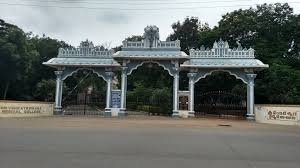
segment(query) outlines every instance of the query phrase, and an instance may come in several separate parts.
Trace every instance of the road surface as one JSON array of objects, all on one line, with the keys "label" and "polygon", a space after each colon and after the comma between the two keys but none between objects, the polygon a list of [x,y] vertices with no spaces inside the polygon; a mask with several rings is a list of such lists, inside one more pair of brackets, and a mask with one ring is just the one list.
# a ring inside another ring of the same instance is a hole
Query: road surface
[{"label": "road surface", "polygon": [[16,119],[0,118],[0,168],[87,168],[92,167],[115,168],[180,168],[187,167],[204,168],[213,167],[220,168],[300,168],[300,126],[286,126],[259,124],[253,122],[212,119],[177,119],[158,117],[126,118],[122,119],[100,118],[94,117],[90,118],[70,117],[54,117],[50,118],[22,118]]}]

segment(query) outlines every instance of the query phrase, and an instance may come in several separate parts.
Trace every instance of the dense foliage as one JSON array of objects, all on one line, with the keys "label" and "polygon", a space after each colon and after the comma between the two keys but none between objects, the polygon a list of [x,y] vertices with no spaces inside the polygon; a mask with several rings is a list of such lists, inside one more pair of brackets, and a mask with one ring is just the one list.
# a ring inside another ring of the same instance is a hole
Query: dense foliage
[{"label": "dense foliage", "polygon": [[0,95],[2,99],[32,100],[43,99],[48,100],[49,96],[53,95],[53,93],[48,92],[48,95],[43,95],[46,93],[39,92],[37,91],[44,87],[49,88],[47,85],[53,83],[54,76],[53,69],[42,65],[42,63],[57,55],[58,48],[67,46],[64,42],[55,40],[45,36],[42,37],[34,36],[30,33],[26,33],[16,26],[0,20],[0,81],[1,79],[0,88]]},{"label": "dense foliage", "polygon": [[[220,38],[228,41],[231,46],[236,47],[237,41],[245,47],[253,47],[256,51],[256,57],[265,63],[270,65],[269,69],[259,72],[256,81],[256,103],[286,103],[293,104],[300,103],[300,19],[300,15],[294,14],[292,8],[287,4],[281,4],[264,4],[256,7],[243,10],[241,9],[223,15],[218,25],[212,28],[207,25],[200,22],[197,17],[188,17],[182,22],[178,21],[172,25],[173,33],[172,32],[167,40],[174,40],[179,39],[181,42],[182,50],[188,53],[189,49],[193,48],[197,48],[204,44],[211,48],[212,43]],[[32,100],[38,100],[53,101],[54,95],[55,85],[53,69],[42,65],[42,63],[57,55],[58,48],[68,46],[65,42],[56,40],[45,36],[40,37],[24,32],[19,28],[0,19],[0,93],[1,99]],[[135,71],[129,76],[128,83],[129,97],[149,99],[149,101],[157,97],[162,97],[165,99],[171,99],[172,91],[172,78],[161,67],[154,65],[144,65]],[[219,90],[231,91],[240,94],[246,94],[245,84],[226,73],[214,73],[208,77],[199,81],[196,86],[196,92]],[[102,81],[95,80],[93,75],[86,77],[85,81],[80,86],[76,85],[86,76],[80,73],[67,81],[64,89],[69,91],[76,87],[82,90],[94,83],[101,92],[105,89],[105,83]],[[180,89],[186,90],[188,85],[188,80],[185,72],[181,72]],[[130,40],[140,40],[141,36],[134,36],[127,38]],[[114,49],[119,50],[120,46]],[[137,108],[146,108],[144,107],[134,107]]]},{"label": "dense foliage", "polygon": [[[256,89],[255,98],[257,103],[289,103],[293,104],[300,103],[300,65],[300,15],[293,14],[293,9],[287,4],[275,3],[277,4],[265,4],[252,8],[244,10],[241,9],[225,14],[219,22],[219,25],[213,28],[201,25],[197,18],[188,18],[182,23],[173,24],[174,33],[170,37],[172,40],[177,39],[181,39],[182,46],[186,46],[182,50],[199,47],[202,45],[209,45],[205,47],[212,47],[213,42],[221,38],[228,41],[231,46],[236,47],[236,42],[240,43],[245,47],[251,47],[255,49],[256,53],[256,57],[265,63],[270,65],[269,69],[259,72],[256,81]],[[210,76],[209,80],[205,79],[196,84],[196,92],[202,91],[218,90],[241,91],[244,84],[239,81],[233,81],[229,75],[220,75],[217,73]],[[198,30],[197,35],[189,36],[177,30]],[[191,44],[190,41],[197,41]]]}]

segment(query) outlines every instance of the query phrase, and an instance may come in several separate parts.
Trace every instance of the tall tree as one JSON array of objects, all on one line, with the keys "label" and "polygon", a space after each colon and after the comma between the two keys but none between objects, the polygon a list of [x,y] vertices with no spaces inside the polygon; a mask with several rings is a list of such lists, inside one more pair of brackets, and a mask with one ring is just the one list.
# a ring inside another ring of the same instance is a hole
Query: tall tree
[{"label": "tall tree", "polygon": [[22,66],[21,61],[21,55],[25,53],[26,49],[25,48],[25,35],[23,31],[16,26],[7,23],[2,20],[0,20],[0,73],[0,77],[1,81],[0,86],[3,90],[2,94],[2,98],[5,99],[7,98],[7,94],[9,90],[11,83],[18,79],[20,76],[20,74],[18,70],[22,69],[21,66]]},{"label": "tall tree", "polygon": [[173,40],[180,40],[181,44],[181,50],[186,52],[188,54],[190,49],[198,47],[198,37],[197,35],[199,31],[205,30],[209,28],[207,24],[201,24],[197,17],[187,17],[182,23],[179,21],[175,23],[172,24],[172,28],[174,32],[170,35],[168,39]]},{"label": "tall tree", "polygon": [[0,94],[3,99],[9,98],[14,99],[31,100],[35,100],[37,97],[34,96],[35,90],[35,86],[44,79],[53,78],[53,69],[46,67],[42,63],[53,57],[57,56],[58,48],[68,46],[66,43],[44,36],[42,37],[34,36],[30,33],[24,33],[21,29],[14,25],[7,23],[0,19],[0,75],[1,83],[0,82],[1,93]]},{"label": "tall tree", "polygon": [[222,18],[219,23],[219,27],[220,35],[230,42],[231,45],[235,45],[236,41],[238,41],[246,47],[250,47],[251,46],[255,48],[257,57],[261,60],[266,63],[270,63],[283,61],[284,57],[284,53],[288,50],[291,39],[291,31],[289,30],[291,26],[291,20],[293,16],[293,10],[287,3],[283,4],[277,3],[275,4],[267,4],[259,5],[255,8],[252,8],[244,10],[240,9],[230,13],[225,14]]},{"label": "tall tree", "polygon": [[[258,73],[256,89],[258,91],[256,95],[256,102],[261,103],[300,103],[298,98],[300,94],[299,87],[296,78],[300,78],[299,73],[299,44],[300,46],[299,34],[300,24],[299,19],[299,15],[295,15],[292,8],[286,3],[284,4],[277,3],[275,4],[268,4],[258,5],[257,7],[243,10],[238,10],[225,14],[220,21],[218,29],[221,36],[230,42],[231,45],[235,45],[235,42],[238,41],[246,47],[252,46],[256,52],[255,54],[257,58],[270,65],[270,68],[264,71]],[[287,83],[284,81],[290,81]]]}]

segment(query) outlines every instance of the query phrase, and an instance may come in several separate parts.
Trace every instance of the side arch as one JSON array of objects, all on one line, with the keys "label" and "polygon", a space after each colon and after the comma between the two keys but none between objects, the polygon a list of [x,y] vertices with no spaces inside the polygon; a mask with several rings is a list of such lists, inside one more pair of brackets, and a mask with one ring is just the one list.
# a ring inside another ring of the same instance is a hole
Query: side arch
[{"label": "side arch", "polygon": [[106,70],[104,69],[106,68],[92,68],[86,67],[88,68],[82,67],[78,68],[67,68],[64,70],[63,71],[62,80],[64,80],[69,77],[73,75],[74,73],[78,73],[79,70],[89,70],[96,74],[97,74],[98,77],[100,77],[107,82],[108,78],[108,75]]},{"label": "side arch", "polygon": [[236,70],[220,69],[216,69],[214,70],[209,70],[197,72],[197,74],[195,78],[195,83],[199,81],[201,79],[205,78],[209,75],[210,75],[214,72],[226,72],[233,76],[237,79],[243,80],[241,81],[246,84],[248,83],[247,73],[241,70]]}]

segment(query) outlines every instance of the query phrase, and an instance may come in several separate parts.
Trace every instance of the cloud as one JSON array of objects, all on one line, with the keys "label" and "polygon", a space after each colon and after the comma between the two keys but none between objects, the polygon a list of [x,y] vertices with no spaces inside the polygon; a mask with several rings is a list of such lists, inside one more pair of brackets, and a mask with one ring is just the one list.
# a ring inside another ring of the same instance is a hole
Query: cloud
[{"label": "cloud", "polygon": [[119,12],[112,12],[106,11],[104,12],[100,15],[97,16],[97,21],[104,23],[113,24],[127,24],[129,21],[130,17],[127,15],[123,13]]},{"label": "cloud", "polygon": [[[116,46],[121,44],[122,40],[132,35],[142,35],[144,27],[148,25],[157,25],[160,29],[160,36],[163,41],[172,31],[171,24],[179,20],[183,20],[187,16],[197,16],[203,22],[207,22],[212,26],[216,25],[222,15],[235,9],[239,9],[241,7],[227,8],[201,8],[197,10],[173,10],[137,11],[117,10],[120,8],[166,8],[166,5],[129,5],[127,0],[108,0],[104,1],[88,0],[44,0],[7,0],[7,3],[38,4],[43,5],[43,7],[18,5],[0,5],[0,18],[6,21],[17,25],[27,31],[31,31],[36,34],[42,35],[44,33],[48,36],[65,41],[75,46],[79,45],[80,41],[84,40],[87,38],[91,40],[96,44],[102,44],[106,42],[112,42],[112,46]],[[190,0],[181,0],[187,4],[179,7],[192,7],[196,4],[189,4]],[[87,7],[87,9],[83,8],[69,8],[47,7],[47,6]],[[300,10],[300,4],[292,4],[297,14]],[[271,2],[271,0],[254,0],[258,3]],[[219,3],[214,5],[233,5],[237,3]],[[136,0],[129,3],[143,3]],[[106,11],[99,8],[108,8]],[[198,0],[207,2],[209,0]],[[111,4],[104,5],[103,2]],[[165,2],[174,2],[169,0]]]}]

